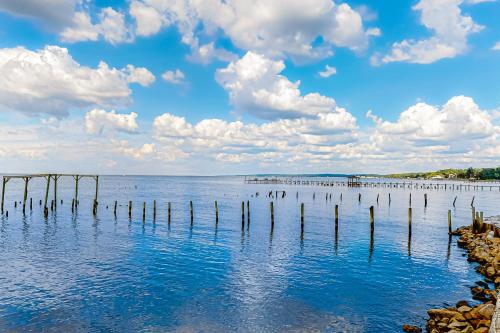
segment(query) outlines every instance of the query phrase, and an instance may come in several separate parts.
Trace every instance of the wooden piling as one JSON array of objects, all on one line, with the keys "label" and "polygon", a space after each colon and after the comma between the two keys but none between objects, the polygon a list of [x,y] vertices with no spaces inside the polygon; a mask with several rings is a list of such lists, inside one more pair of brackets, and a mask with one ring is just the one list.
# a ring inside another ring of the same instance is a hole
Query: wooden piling
[{"label": "wooden piling", "polygon": [[474,195],[471,202],[471,207],[474,207],[474,203],[475,197]]},{"label": "wooden piling", "polygon": [[390,206],[391,202],[391,195],[389,192],[388,197],[388,203]]},{"label": "wooden piling", "polygon": [[273,228],[274,226],[274,204],[271,200],[270,204],[270,208],[271,220],[271,224]]},{"label": "wooden piling", "polygon": [[377,194],[377,196],[376,201],[378,205],[379,202],[379,194]]},{"label": "wooden piling", "polygon": [[338,205],[335,205],[335,222],[337,225],[339,217],[339,212]]},{"label": "wooden piling", "polygon": [[156,218],[156,200],[154,200],[153,203],[153,222],[155,222]]},{"label": "wooden piling", "polygon": [[76,199],[72,199],[71,212],[73,213],[74,212],[75,200]]},{"label": "wooden piling", "polygon": [[250,221],[250,207],[249,200],[247,200],[247,227],[249,227]]},{"label": "wooden piling", "polygon": [[44,207],[47,208],[48,208],[47,205],[48,200],[49,190],[51,175],[50,174],[46,177],[47,181],[46,188],[45,198],[45,202]]},{"label": "wooden piling", "polygon": [[115,201],[114,204],[114,215],[116,218],[117,212],[117,201]]},{"label": "wooden piling", "polygon": [[408,209],[408,219],[409,231],[411,235],[412,223],[412,209],[410,206]]},{"label": "wooden piling", "polygon": [[57,210],[57,183],[59,176],[57,175],[53,175],[54,179],[54,201],[53,199],[54,205],[54,209]]},{"label": "wooden piling", "polygon": [[457,196],[455,196],[453,203],[453,207],[455,207],[456,199],[457,201]]},{"label": "wooden piling", "polygon": [[424,207],[427,207],[427,193],[425,193],[424,196]]},{"label": "wooden piling", "polygon": [[7,180],[7,178],[3,177],[2,179],[3,183],[2,186],[2,190],[1,207],[1,212],[3,215],[4,211],[4,206],[5,192]]},{"label": "wooden piling", "polygon": [[215,210],[215,215],[216,225],[218,224],[219,216],[218,206],[218,202],[216,201],[214,202]]},{"label": "wooden piling", "polygon": [[410,192],[409,197],[409,207],[411,207],[412,201],[412,196]]},{"label": "wooden piling", "polygon": [[78,185],[80,176],[79,175],[75,175],[74,177],[75,181],[75,198],[74,196],[75,204],[75,209],[78,205]]},{"label": "wooden piling", "polygon": [[168,202],[168,223],[170,226],[171,218],[171,202]]},{"label": "wooden piling", "polygon": [[304,231],[304,203],[301,203],[301,233],[305,232]]},{"label": "wooden piling", "polygon": [[243,200],[241,203],[242,224],[242,229],[244,228],[245,216],[245,205]]},{"label": "wooden piling", "polygon": [[374,207],[372,206],[371,205],[369,209],[370,215],[370,225],[371,233],[373,233],[374,229]]},{"label": "wooden piling", "polygon": [[143,206],[142,217],[143,222],[145,221],[146,209],[146,202],[143,202]]},{"label": "wooden piling", "polygon": [[33,201],[31,197],[30,199],[30,212],[32,210],[33,206]]},{"label": "wooden piling", "polygon": [[132,201],[129,201],[128,210],[128,214],[130,220],[132,216]]},{"label": "wooden piling", "polygon": [[448,210],[448,232],[451,236],[452,230],[452,223],[451,210]]},{"label": "wooden piling", "polygon": [[28,186],[29,178],[27,177],[24,178],[25,184],[24,190],[23,203],[23,214],[24,214],[26,210],[26,206],[28,190]]},{"label": "wooden piling", "polygon": [[342,203],[342,197],[343,197],[341,192],[340,196],[340,200]]},{"label": "wooden piling", "polygon": [[361,193],[359,193],[358,196],[358,202],[361,202]]},{"label": "wooden piling", "polygon": [[193,222],[193,205],[192,201],[189,202],[190,212],[190,219],[192,225]]}]

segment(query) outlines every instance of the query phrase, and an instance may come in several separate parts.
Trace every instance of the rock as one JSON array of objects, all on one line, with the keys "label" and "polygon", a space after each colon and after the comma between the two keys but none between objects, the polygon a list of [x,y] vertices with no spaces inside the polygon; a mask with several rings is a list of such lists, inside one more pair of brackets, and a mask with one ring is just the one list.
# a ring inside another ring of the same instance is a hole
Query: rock
[{"label": "rock", "polygon": [[460,306],[457,310],[461,313],[463,313],[471,311],[471,308],[469,306],[463,305],[464,306]]},{"label": "rock", "polygon": [[460,301],[459,300],[456,304],[456,307],[459,308],[462,306],[469,306],[469,303],[467,301],[463,300]]},{"label": "rock", "polygon": [[422,332],[422,329],[416,326],[406,324],[404,325],[403,326],[403,331],[405,332],[414,333],[418,333]]},{"label": "rock", "polygon": [[432,317],[445,317],[450,318],[457,314],[457,312],[451,310],[445,309],[431,309],[427,311],[429,316]]},{"label": "rock", "polygon": [[492,304],[485,304],[481,306],[480,306],[478,310],[478,312],[481,316],[482,317],[487,319],[491,319],[495,310],[495,306]]},{"label": "rock", "polygon": [[456,321],[451,323],[447,326],[447,327],[451,329],[457,329],[455,328],[461,329],[467,326],[469,324],[466,322],[462,322]]},{"label": "rock", "polygon": [[488,333],[489,329],[486,327],[481,327],[476,329],[472,332],[475,333]]}]

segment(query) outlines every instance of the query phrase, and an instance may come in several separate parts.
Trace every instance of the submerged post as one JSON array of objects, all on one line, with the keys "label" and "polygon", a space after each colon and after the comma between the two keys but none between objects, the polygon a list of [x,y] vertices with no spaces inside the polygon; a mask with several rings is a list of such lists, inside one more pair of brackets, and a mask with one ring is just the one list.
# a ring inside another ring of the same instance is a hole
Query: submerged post
[{"label": "submerged post", "polygon": [[452,232],[452,223],[451,214],[451,210],[448,210],[448,231],[450,235]]},{"label": "submerged post", "polygon": [[370,225],[371,233],[373,233],[374,229],[374,207],[372,206],[371,205],[369,209],[370,215]]},{"label": "submerged post", "polygon": [[247,200],[247,228],[249,227],[250,221],[250,207],[249,200]]},{"label": "submerged post", "polygon": [[78,203],[78,187],[79,179],[79,175],[75,175],[74,177],[75,181],[75,199],[74,197],[75,203],[75,207],[77,207]]},{"label": "submerged post", "polygon": [[361,202],[361,193],[359,193],[358,196],[358,202]]},{"label": "submerged post", "polygon": [[391,203],[391,195],[389,192],[388,197],[388,202],[390,206]]},{"label": "submerged post", "polygon": [[46,210],[48,209],[47,205],[49,192],[50,180],[51,176],[50,173],[47,177],[46,191],[45,196],[45,202],[44,206]]},{"label": "submerged post", "polygon": [[58,174],[54,175],[54,209],[57,210],[57,185],[58,175],[56,175]]},{"label": "submerged post", "polygon": [[427,193],[425,193],[424,196],[424,207],[427,207]]},{"label": "submerged post", "polygon": [[23,214],[24,214],[26,209],[26,205],[28,190],[28,186],[29,178],[27,177],[24,178],[25,184],[24,190],[23,203]]},{"label": "submerged post", "polygon": [[3,178],[2,192],[1,207],[1,212],[3,215],[4,211],[4,207],[5,191],[6,187],[7,179],[4,175]]},{"label": "submerged post", "polygon": [[129,201],[128,210],[129,219],[131,219],[132,215],[132,201]]},{"label": "submerged post", "polygon": [[95,188],[95,200],[97,203],[98,198],[98,194],[99,180],[99,176],[95,176],[96,187]]},{"label": "submerged post", "polygon": [[274,204],[271,200],[270,205],[271,222],[272,226],[274,226]]},{"label": "submerged post", "polygon": [[305,232],[304,231],[304,203],[301,203],[301,233]]},{"label": "submerged post", "polygon": [[145,221],[146,207],[146,202],[143,202],[143,206],[142,217],[143,222]]},{"label": "submerged post", "polygon": [[219,215],[218,212],[218,202],[216,201],[214,202],[215,210],[215,214],[216,226],[218,223],[218,218],[219,220],[218,215]]},{"label": "submerged post", "polygon": [[338,209],[338,205],[335,205],[335,221],[336,225],[338,223],[339,213]]},{"label": "submerged post", "polygon": [[156,200],[154,200],[153,203],[153,222],[155,222],[156,218]]},{"label": "submerged post", "polygon": [[412,199],[411,192],[409,195],[409,207],[411,207]]},{"label": "submerged post", "polygon": [[170,226],[171,218],[171,202],[168,202],[168,223]]},{"label": "submerged post", "polygon": [[192,224],[193,222],[193,205],[191,199],[189,204],[190,206],[190,218]]},{"label": "submerged post", "polygon": [[411,235],[412,223],[412,209],[410,206],[408,209],[408,219],[409,231],[409,235]]},{"label": "submerged post", "polygon": [[114,215],[116,218],[117,212],[117,201],[115,201],[114,204]]},{"label": "submerged post", "polygon": [[245,214],[245,206],[244,201],[242,201],[241,206],[242,225],[242,229],[244,228]]}]

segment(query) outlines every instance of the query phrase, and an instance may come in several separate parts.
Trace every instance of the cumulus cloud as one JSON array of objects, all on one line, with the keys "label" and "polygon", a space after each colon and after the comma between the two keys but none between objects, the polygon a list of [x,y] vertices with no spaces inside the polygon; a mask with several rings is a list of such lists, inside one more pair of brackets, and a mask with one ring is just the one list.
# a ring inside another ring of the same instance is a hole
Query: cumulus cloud
[{"label": "cumulus cloud", "polygon": [[429,38],[420,40],[408,39],[394,43],[390,52],[381,59],[377,57],[373,58],[373,63],[405,62],[423,64],[428,64],[446,58],[452,58],[467,51],[468,46],[467,42],[469,35],[476,33],[482,30],[483,26],[475,23],[471,17],[462,13],[460,6],[464,3],[464,0],[420,0],[412,9],[420,12],[420,23],[434,34]]},{"label": "cumulus cloud", "polygon": [[127,65],[127,66],[124,71],[126,73],[127,77],[127,82],[132,83],[137,83],[141,85],[142,86],[146,87],[150,85],[155,82],[155,76],[147,69],[143,67],[136,68],[135,66],[131,65]]},{"label": "cumulus cloud", "polygon": [[129,114],[118,114],[113,110],[109,112],[101,109],[94,109],[86,113],[85,118],[85,129],[88,134],[102,134],[105,128],[109,128],[110,129],[128,133],[133,133],[137,131],[139,127],[136,120],[138,115],[134,111]]},{"label": "cumulus cloud", "polygon": [[249,52],[239,60],[231,63],[225,68],[217,70],[216,79],[229,93],[230,100],[236,111],[249,113],[262,119],[295,118],[306,116],[313,116],[323,113],[336,112],[336,104],[333,99],[316,93],[302,95],[299,88],[300,81],[292,82],[280,73],[285,69],[285,62],[272,60],[254,52]]},{"label": "cumulus cloud", "polygon": [[68,42],[95,41],[101,38],[112,44],[117,44],[125,42],[129,42],[133,40],[132,32],[130,30],[125,21],[125,15],[109,7],[101,9],[101,10],[98,16],[98,22],[94,24],[91,20],[89,12],[83,11],[76,12],[73,18],[73,22],[61,32],[61,40]]},{"label": "cumulus cloud", "polygon": [[[168,0],[133,0],[129,12],[135,18],[137,34],[146,36],[156,33],[163,27],[176,25],[181,33],[183,42],[193,48],[193,59],[205,54],[214,54],[215,58],[223,59],[231,56],[226,50],[214,48],[211,43],[200,45],[198,36],[201,31],[208,35],[213,35],[217,31],[222,31],[236,47],[246,50],[253,50],[271,56],[289,55],[297,59],[304,58],[320,58],[332,55],[331,46],[346,47],[357,52],[366,48],[370,37],[380,35],[380,30],[376,28],[365,29],[361,15],[347,4],[337,4],[330,0],[315,0],[307,2],[298,0],[276,1],[249,1],[233,0],[195,1],[191,0],[173,3]],[[322,45],[315,45],[319,39],[323,40]]]},{"label": "cumulus cloud", "polygon": [[165,71],[162,75],[163,80],[170,83],[175,84],[181,84],[185,82],[185,75],[181,70],[177,69],[175,70],[169,70]]},{"label": "cumulus cloud", "polygon": [[452,98],[440,108],[424,103],[417,103],[401,113],[399,119],[395,122],[384,121],[370,113],[368,115],[376,123],[375,132],[371,139],[382,149],[395,149],[400,151],[404,149],[410,151],[414,149],[439,151],[444,152],[466,152],[483,143],[496,139],[499,133],[499,128],[492,123],[492,117],[488,112],[481,110],[471,97],[457,96]]},{"label": "cumulus cloud", "polygon": [[319,72],[318,74],[322,77],[325,78],[327,78],[331,76],[336,74],[337,72],[336,68],[328,65],[326,65],[324,70]]},{"label": "cumulus cloud", "polygon": [[492,48],[492,49],[496,51],[500,51],[500,41],[496,43]]},{"label": "cumulus cloud", "polygon": [[106,107],[121,107],[129,105],[131,101],[131,91],[128,86],[128,82],[138,82],[146,85],[152,78],[147,74],[145,69],[132,67],[122,69],[110,68],[106,63],[101,62],[96,69],[80,65],[72,58],[67,49],[55,46],[46,46],[43,50],[32,51],[22,47],[0,49],[0,100],[0,110],[5,109],[17,111],[27,114],[47,114],[59,117],[67,116],[69,109],[97,106]]}]

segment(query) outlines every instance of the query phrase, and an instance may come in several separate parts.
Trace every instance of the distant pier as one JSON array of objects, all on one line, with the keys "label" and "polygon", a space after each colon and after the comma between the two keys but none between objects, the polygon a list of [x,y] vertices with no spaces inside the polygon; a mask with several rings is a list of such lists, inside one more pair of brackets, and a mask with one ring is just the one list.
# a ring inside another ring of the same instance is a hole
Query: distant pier
[{"label": "distant pier", "polygon": [[244,183],[249,184],[289,185],[301,186],[344,187],[390,188],[413,189],[451,190],[462,191],[481,191],[485,190],[494,191],[500,191],[500,183],[496,182],[496,184],[480,182],[473,182],[436,180],[432,181],[416,180],[387,181],[387,179],[382,178],[378,179],[364,178],[353,176],[342,179],[339,177],[316,177],[302,177],[298,176],[282,177],[245,176]]}]

